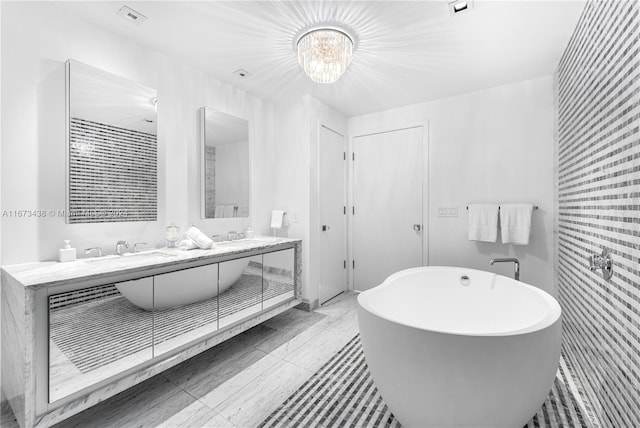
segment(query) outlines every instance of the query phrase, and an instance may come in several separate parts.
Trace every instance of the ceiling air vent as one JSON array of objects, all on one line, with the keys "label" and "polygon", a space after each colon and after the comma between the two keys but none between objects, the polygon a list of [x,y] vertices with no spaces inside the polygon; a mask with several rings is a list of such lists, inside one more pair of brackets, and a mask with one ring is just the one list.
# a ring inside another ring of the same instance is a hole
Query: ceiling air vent
[{"label": "ceiling air vent", "polygon": [[452,16],[459,13],[465,12],[473,8],[473,0],[455,0],[457,1],[453,1],[448,4],[450,13]]},{"label": "ceiling air vent", "polygon": [[124,5],[117,13],[118,16],[122,17],[130,22],[134,23],[137,25],[141,25],[145,20],[146,22],[147,17],[136,11]]}]

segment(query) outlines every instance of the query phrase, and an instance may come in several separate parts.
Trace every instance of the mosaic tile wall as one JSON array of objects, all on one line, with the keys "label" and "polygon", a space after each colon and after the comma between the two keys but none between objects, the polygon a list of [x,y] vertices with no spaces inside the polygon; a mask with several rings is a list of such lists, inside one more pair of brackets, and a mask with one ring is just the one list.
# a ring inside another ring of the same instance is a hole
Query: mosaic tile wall
[{"label": "mosaic tile wall", "polygon": [[70,118],[69,174],[69,223],[117,222],[130,221],[157,221],[157,139],[155,135],[86,120],[78,118]]},{"label": "mosaic tile wall", "polygon": [[215,212],[215,171],[216,151],[215,147],[205,145],[205,218],[214,218]]},{"label": "mosaic tile wall", "polygon": [[[556,113],[557,164],[556,269],[560,302],[564,312],[564,354],[583,395],[591,405],[591,410],[603,427],[640,427],[640,275],[640,2],[626,1],[592,1],[587,3],[554,77]],[[604,246],[612,251],[614,262],[614,276],[607,282],[600,274],[589,271],[589,256],[600,253]]]}]

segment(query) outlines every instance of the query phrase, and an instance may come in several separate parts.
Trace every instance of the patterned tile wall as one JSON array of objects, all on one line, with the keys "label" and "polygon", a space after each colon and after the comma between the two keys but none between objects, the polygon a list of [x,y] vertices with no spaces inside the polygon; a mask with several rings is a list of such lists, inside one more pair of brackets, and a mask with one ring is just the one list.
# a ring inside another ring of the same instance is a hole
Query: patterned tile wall
[{"label": "patterned tile wall", "polygon": [[205,218],[214,218],[215,214],[216,195],[215,176],[216,148],[212,146],[205,145]]},{"label": "patterned tile wall", "polygon": [[69,172],[69,223],[117,222],[130,221],[157,221],[157,139],[155,135],[72,117],[70,123]]},{"label": "patterned tile wall", "polygon": [[[587,3],[554,77],[556,111],[557,167],[556,269],[560,302],[564,312],[564,353],[581,390],[601,424],[606,427],[640,427],[640,275],[640,2],[632,0],[617,1],[591,1]],[[614,276],[607,282],[600,274],[589,271],[589,255],[600,253],[604,246],[612,250],[614,261]]]}]

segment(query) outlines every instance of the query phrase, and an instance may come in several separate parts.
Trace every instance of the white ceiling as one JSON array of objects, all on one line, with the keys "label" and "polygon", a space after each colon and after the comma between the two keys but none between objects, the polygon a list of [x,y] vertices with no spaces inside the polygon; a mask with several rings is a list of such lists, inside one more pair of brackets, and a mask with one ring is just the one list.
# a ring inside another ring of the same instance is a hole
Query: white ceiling
[{"label": "white ceiling", "polygon": [[[553,74],[584,6],[584,1],[502,1],[476,0],[474,9],[450,17],[447,1],[109,1],[56,2],[62,7],[108,29],[194,66],[261,98],[274,101],[309,93],[348,116],[353,116]],[[299,67],[293,47],[295,38],[304,28],[323,23],[341,24],[356,34],[357,45],[351,66],[338,82],[328,85],[314,84]],[[149,18],[139,27],[115,14],[125,4]],[[253,74],[243,80],[231,74],[240,67]]]}]

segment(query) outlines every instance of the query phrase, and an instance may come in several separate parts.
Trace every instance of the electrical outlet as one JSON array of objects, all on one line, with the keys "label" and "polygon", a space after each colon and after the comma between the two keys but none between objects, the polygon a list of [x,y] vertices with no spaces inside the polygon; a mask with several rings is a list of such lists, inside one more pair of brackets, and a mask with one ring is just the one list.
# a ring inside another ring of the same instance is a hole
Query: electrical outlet
[{"label": "electrical outlet", "polygon": [[438,208],[438,217],[458,217],[458,208],[456,207],[442,207]]},{"label": "electrical outlet", "polygon": [[293,216],[293,223],[299,223],[299,218],[298,213],[294,213]]}]

